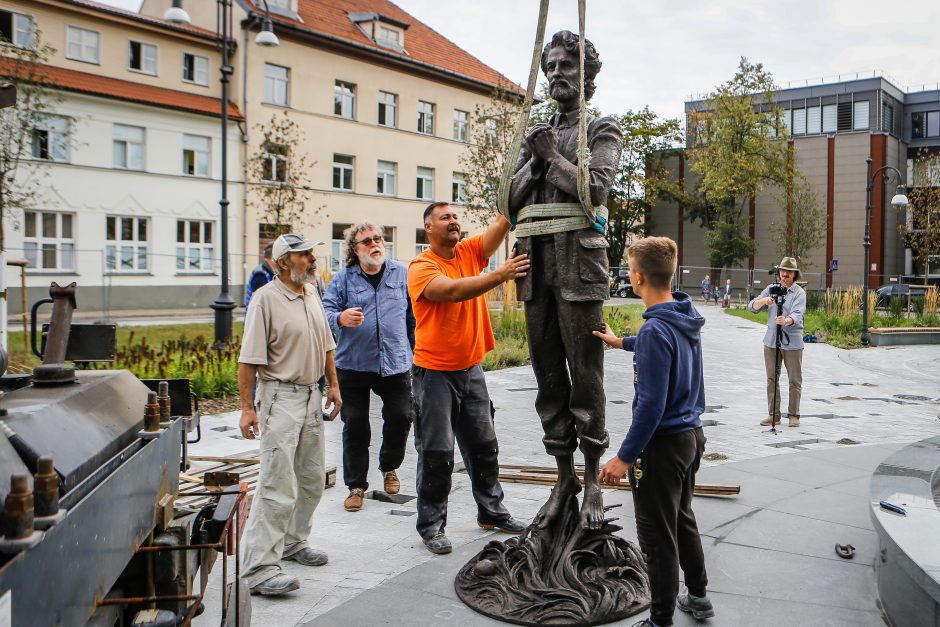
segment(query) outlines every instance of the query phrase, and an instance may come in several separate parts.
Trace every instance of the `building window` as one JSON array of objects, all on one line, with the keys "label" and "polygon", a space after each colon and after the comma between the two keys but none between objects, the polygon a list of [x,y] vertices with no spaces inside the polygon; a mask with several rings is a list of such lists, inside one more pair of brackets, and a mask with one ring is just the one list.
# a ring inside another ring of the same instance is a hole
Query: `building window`
[{"label": "building window", "polygon": [[415,256],[419,255],[430,248],[430,245],[427,236],[427,232],[422,228],[420,229],[416,229],[415,234],[416,243],[415,248]]},{"label": "building window", "polygon": [[350,156],[334,154],[333,159],[333,189],[340,191],[353,191],[353,168],[354,158]]},{"label": "building window", "polygon": [[836,133],[838,129],[838,108],[836,104],[824,105],[822,108],[822,133]]},{"label": "building window", "polygon": [[336,80],[334,88],[334,114],[341,117],[349,119],[355,119],[355,85],[347,82]]},{"label": "building window", "polygon": [[106,269],[112,272],[139,272],[148,270],[148,222],[147,218],[112,216],[106,216]]},{"label": "building window", "polygon": [[69,162],[69,148],[70,122],[68,118],[56,115],[42,115],[37,117],[32,133],[32,142],[31,151],[32,157],[39,159]]},{"label": "building window", "polygon": [[66,55],[67,59],[96,64],[100,64],[100,34],[96,31],[89,30],[73,26],[67,26],[67,32]]},{"label": "building window", "polygon": [[416,198],[420,200],[432,200],[433,196],[433,169],[424,167],[418,167],[416,181]]},{"label": "building window", "polygon": [[205,177],[209,176],[210,137],[183,134],[183,174],[194,176]]},{"label": "building window", "polygon": [[330,267],[333,274],[337,273],[341,268],[345,266],[345,232],[352,224],[334,223],[332,225],[331,252],[331,260]]},{"label": "building window", "polygon": [[262,179],[269,182],[276,182],[285,183],[287,180],[288,162],[287,157],[289,148],[285,145],[270,143],[266,143],[264,147],[264,161],[262,169]]},{"label": "building window", "polygon": [[144,170],[144,128],[115,124],[113,132],[113,167],[135,170]]},{"label": "building window", "polygon": [[883,101],[882,118],[882,130],[886,132],[893,133],[894,131],[894,106]]},{"label": "building window", "polygon": [[378,98],[378,124],[386,127],[397,128],[397,95],[387,92],[379,91]]},{"label": "building window", "polygon": [[27,260],[27,267],[42,270],[75,270],[74,239],[73,228],[74,214],[65,213],[24,211],[24,255]]},{"label": "building window", "polygon": [[453,131],[453,139],[463,142],[467,142],[468,138],[469,115],[467,111],[454,110]]},{"label": "building window", "polygon": [[465,175],[462,173],[454,172],[452,176],[452,192],[451,201],[456,204],[466,204],[467,200],[467,195]]},{"label": "building window", "polygon": [[385,241],[386,257],[393,260],[395,257],[394,253],[395,245],[394,243],[395,239],[395,227],[389,226],[383,226],[383,236]]},{"label": "building window", "polygon": [[396,196],[397,163],[384,161],[379,160],[377,167],[377,185],[376,192],[381,195]]},{"label": "building window", "polygon": [[129,69],[152,75],[157,75],[157,46],[130,40],[129,45],[129,50],[128,65]]},{"label": "building window", "polygon": [[817,106],[815,107],[808,107],[806,110],[806,134],[819,134],[821,129],[821,108]]},{"label": "building window", "polygon": [[925,118],[926,114],[923,112],[915,112],[911,114],[911,134],[913,139],[922,138],[926,137],[925,128]]},{"label": "building window", "polygon": [[853,130],[867,130],[870,126],[870,122],[869,118],[870,114],[870,107],[868,99],[863,101],[858,101],[853,104],[854,109],[853,114]]},{"label": "building window", "polygon": [[212,272],[214,267],[213,258],[213,222],[193,220],[177,220],[177,226],[176,271],[181,272]]},{"label": "building window", "polygon": [[399,30],[382,25],[379,25],[377,29],[376,38],[376,43],[388,47],[397,49],[401,48],[401,33]]},{"label": "building window", "polygon": [[208,73],[209,61],[207,57],[200,56],[189,53],[183,53],[183,72],[182,77],[183,81],[208,86]]},{"label": "building window", "polygon": [[0,37],[16,46],[26,48],[33,48],[35,45],[35,30],[32,18],[29,16],[4,10],[0,10]]},{"label": "building window", "polygon": [[484,129],[486,140],[490,146],[496,146],[498,137],[497,130],[497,120],[490,118],[485,121]]},{"label": "building window", "polygon": [[288,106],[289,88],[289,68],[266,63],[264,71],[264,102],[270,104],[284,106]]},{"label": "building window", "polygon": [[792,135],[803,135],[807,133],[806,116],[806,109],[793,109]]},{"label": "building window", "polygon": [[423,101],[418,101],[418,124],[417,129],[419,133],[434,135],[434,105],[435,104]]},{"label": "building window", "polygon": [[931,111],[926,114],[926,118],[927,122],[926,127],[926,137],[935,137],[940,136],[940,111]]}]

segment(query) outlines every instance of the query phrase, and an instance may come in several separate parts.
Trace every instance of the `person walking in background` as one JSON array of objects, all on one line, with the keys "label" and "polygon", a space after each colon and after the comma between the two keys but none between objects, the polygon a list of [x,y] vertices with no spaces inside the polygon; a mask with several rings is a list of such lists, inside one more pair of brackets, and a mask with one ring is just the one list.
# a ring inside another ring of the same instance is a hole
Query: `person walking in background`
[{"label": "person walking in background", "polygon": [[277,274],[277,267],[272,258],[272,253],[273,243],[267,245],[264,249],[262,262],[252,270],[246,287],[245,298],[245,308],[249,306],[252,296],[259,289],[273,280]]},{"label": "person walking in background", "polygon": [[731,304],[732,292],[732,285],[731,280],[729,277],[726,281],[724,289],[722,306],[725,308],[730,308]]},{"label": "person walking in background", "polygon": [[362,509],[364,493],[368,488],[369,450],[371,441],[370,410],[370,393],[374,392],[382,401],[382,442],[379,454],[379,470],[383,476],[383,486],[386,494],[398,494],[401,483],[396,472],[403,460],[413,412],[412,375],[415,323],[407,285],[407,269],[403,263],[387,258],[382,228],[369,222],[362,222],[346,229],[346,267],[333,276],[324,296],[324,308],[337,343],[336,358],[337,375],[343,395],[343,475],[349,494],[343,505],[348,512]]},{"label": "person walking in background", "polygon": [[703,304],[708,304],[710,293],[711,288],[710,275],[706,274],[701,284],[701,291],[703,300]]}]

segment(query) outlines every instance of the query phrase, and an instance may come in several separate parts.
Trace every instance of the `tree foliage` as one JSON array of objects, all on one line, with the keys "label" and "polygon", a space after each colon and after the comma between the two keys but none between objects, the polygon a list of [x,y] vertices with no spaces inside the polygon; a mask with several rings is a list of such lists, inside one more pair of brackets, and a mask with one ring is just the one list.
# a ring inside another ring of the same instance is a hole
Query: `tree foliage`
[{"label": "tree foliage", "polygon": [[[905,213],[905,219],[899,224],[898,229],[905,241],[906,246],[911,247],[913,259],[923,264],[925,278],[929,277],[931,272],[931,259],[940,256],[940,155],[922,151],[914,161],[914,186],[906,193],[910,204],[901,210]],[[934,265],[934,274],[938,269]]]},{"label": "tree foliage", "polygon": [[693,141],[689,151],[691,170],[701,178],[693,195],[685,200],[688,216],[707,230],[705,241],[709,261],[716,270],[735,265],[754,253],[756,245],[748,233],[747,205],[750,199],[760,188],[771,185],[785,185],[787,180],[786,131],[780,123],[781,112],[774,103],[775,88],[771,74],[759,63],[752,63],[743,57],[733,78],[720,86],[705,100],[704,110],[691,113],[688,122]]},{"label": "tree foliage", "polygon": [[310,171],[314,164],[303,150],[306,141],[304,132],[285,112],[273,115],[267,123],[256,125],[255,129],[261,134],[261,140],[253,153],[249,156],[246,166],[249,191],[249,205],[254,207],[262,220],[273,227],[272,237],[289,232],[303,224],[311,227],[323,206],[311,207],[307,204],[313,194],[309,182]]},{"label": "tree foliage", "polygon": [[807,255],[820,244],[827,230],[827,216],[818,201],[818,196],[800,172],[795,169],[793,151],[788,152],[786,181],[778,195],[778,202],[784,209],[771,224],[771,232],[778,257],[794,257],[799,263],[800,267],[806,269],[812,265]]},{"label": "tree foliage", "polygon": [[[7,222],[18,226],[21,213],[41,206],[49,172],[47,160],[33,158],[34,129],[45,117],[54,111],[61,98],[51,85],[43,65],[56,50],[42,41],[38,30],[33,33],[33,46],[21,47],[0,42],[0,82],[13,85],[17,94],[16,106],[0,110],[0,251],[5,250]],[[70,128],[59,140],[71,146],[72,136]]]}]

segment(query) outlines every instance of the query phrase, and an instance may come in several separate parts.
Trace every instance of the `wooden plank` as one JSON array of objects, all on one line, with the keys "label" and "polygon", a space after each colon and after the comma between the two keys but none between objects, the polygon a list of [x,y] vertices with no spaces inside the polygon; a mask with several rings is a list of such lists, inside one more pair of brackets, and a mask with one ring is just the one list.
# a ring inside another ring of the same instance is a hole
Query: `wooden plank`
[{"label": "wooden plank", "polygon": [[193,461],[218,462],[229,464],[235,464],[239,465],[248,464],[257,464],[261,462],[259,456],[245,456],[241,457],[235,456],[214,456],[188,455],[188,460]]},{"label": "wooden plank", "polygon": [[[546,472],[544,467],[518,466],[514,467],[521,470],[511,472],[499,472],[499,480],[511,483],[525,483],[541,485],[554,485],[557,475],[555,469],[548,469],[553,472]],[[740,485],[708,484],[696,484],[692,492],[697,495],[715,495],[728,496],[740,494]],[[608,489],[631,490],[628,480],[622,479],[617,485],[603,484],[603,488]],[[583,471],[578,477],[583,486]],[[510,468],[510,465],[501,465],[501,468]],[[527,471],[522,471],[523,467]]]}]

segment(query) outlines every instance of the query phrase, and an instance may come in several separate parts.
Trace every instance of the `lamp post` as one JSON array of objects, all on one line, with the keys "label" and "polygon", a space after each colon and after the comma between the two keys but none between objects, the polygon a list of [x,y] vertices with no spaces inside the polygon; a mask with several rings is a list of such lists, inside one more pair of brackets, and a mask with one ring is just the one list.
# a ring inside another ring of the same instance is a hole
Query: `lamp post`
[{"label": "lamp post", "polygon": [[[221,100],[221,192],[219,203],[220,210],[221,268],[221,289],[219,294],[210,306],[215,312],[215,344],[220,345],[229,343],[232,335],[232,311],[236,305],[229,291],[228,226],[228,209],[230,202],[227,196],[227,151],[228,113],[230,77],[235,69],[229,64],[235,42],[232,38],[233,12],[233,0],[215,0],[217,7],[216,38],[221,51],[222,61],[220,68]],[[261,30],[255,38],[255,43],[260,46],[270,47],[279,45],[279,41],[273,31],[267,0],[262,0],[265,10]],[[188,24],[192,22],[182,5],[182,0],[172,0],[172,6],[164,13],[164,20],[177,24]],[[234,0],[251,17],[259,18],[252,8],[242,0]]]},{"label": "lamp post", "polygon": [[892,207],[901,208],[908,204],[903,183],[903,177],[898,169],[889,165],[882,166],[873,172],[871,171],[872,161],[870,156],[866,161],[867,180],[865,225],[863,245],[864,249],[862,308],[862,319],[861,342],[865,347],[869,344],[868,321],[868,303],[870,260],[870,249],[871,245],[870,228],[872,208],[872,203],[871,199],[874,181],[876,176],[882,172],[886,182],[892,172],[897,178],[899,183],[896,192],[891,201]]}]

